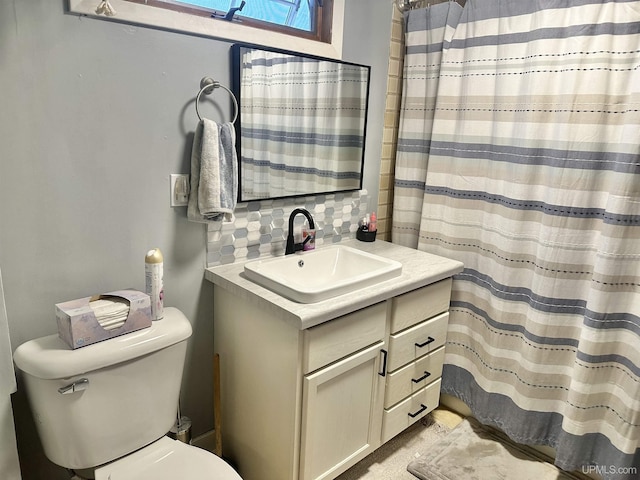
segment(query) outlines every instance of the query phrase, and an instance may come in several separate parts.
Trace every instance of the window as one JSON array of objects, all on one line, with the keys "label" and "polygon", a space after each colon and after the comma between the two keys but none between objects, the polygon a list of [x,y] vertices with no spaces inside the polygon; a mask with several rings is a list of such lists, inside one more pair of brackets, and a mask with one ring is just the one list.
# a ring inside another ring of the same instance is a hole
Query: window
[{"label": "window", "polygon": [[227,20],[231,18],[235,22],[259,28],[285,32],[292,35],[315,39],[319,41],[330,42],[330,29],[322,29],[323,23],[330,23],[331,17],[331,0],[200,0],[126,0],[131,2],[144,4],[156,7],[179,11],[189,14]]},{"label": "window", "polygon": [[[254,44],[341,59],[344,6],[346,0],[135,0],[108,0],[117,14],[109,17],[95,13],[100,0],[69,0],[69,12],[97,18],[154,27],[222,39]],[[232,21],[225,20],[232,14]]]}]

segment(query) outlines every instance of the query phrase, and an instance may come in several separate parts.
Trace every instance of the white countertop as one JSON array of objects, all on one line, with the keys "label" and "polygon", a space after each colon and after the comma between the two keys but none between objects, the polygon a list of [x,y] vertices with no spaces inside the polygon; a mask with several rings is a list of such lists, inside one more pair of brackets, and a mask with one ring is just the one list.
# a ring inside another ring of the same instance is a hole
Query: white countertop
[{"label": "white countertop", "polygon": [[[241,299],[255,304],[301,329],[309,328],[335,318],[446,278],[462,271],[463,266],[461,262],[379,240],[368,243],[353,239],[339,243],[400,262],[403,266],[401,275],[373,286],[335,297],[324,301],[307,304],[297,303],[271,291],[249,280],[243,273],[245,262],[236,263],[209,268],[204,271],[206,279],[236,295]],[[303,252],[295,254],[305,256]]]}]

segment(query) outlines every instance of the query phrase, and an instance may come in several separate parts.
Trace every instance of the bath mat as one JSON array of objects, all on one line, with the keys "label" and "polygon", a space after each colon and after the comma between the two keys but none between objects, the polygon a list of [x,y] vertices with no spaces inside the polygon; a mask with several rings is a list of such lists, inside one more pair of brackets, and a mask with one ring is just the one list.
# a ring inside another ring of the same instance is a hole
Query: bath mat
[{"label": "bath mat", "polygon": [[515,478],[519,480],[584,480],[584,476],[560,470],[552,464],[550,458],[532,448],[514,443],[504,434],[490,427],[486,427],[469,416],[444,438],[432,446],[429,452],[409,464],[407,470],[421,480],[509,480]]}]

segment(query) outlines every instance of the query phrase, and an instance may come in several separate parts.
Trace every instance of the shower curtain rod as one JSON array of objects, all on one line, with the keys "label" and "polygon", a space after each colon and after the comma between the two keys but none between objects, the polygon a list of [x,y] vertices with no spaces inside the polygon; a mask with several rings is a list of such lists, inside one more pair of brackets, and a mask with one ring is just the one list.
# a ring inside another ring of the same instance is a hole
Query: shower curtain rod
[{"label": "shower curtain rod", "polygon": [[394,5],[398,8],[400,12],[406,12],[413,9],[423,8],[427,7],[441,3],[450,2],[454,2],[458,3],[462,6],[464,6],[465,0],[405,0],[394,0]]}]

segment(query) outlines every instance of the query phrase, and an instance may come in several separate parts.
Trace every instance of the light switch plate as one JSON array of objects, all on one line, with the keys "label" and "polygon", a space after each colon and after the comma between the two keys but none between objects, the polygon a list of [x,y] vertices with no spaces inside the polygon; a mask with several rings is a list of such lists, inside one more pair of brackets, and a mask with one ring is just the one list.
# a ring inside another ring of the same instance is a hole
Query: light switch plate
[{"label": "light switch plate", "polygon": [[189,174],[170,174],[170,203],[171,207],[187,206],[188,202],[190,185],[189,184]]}]

